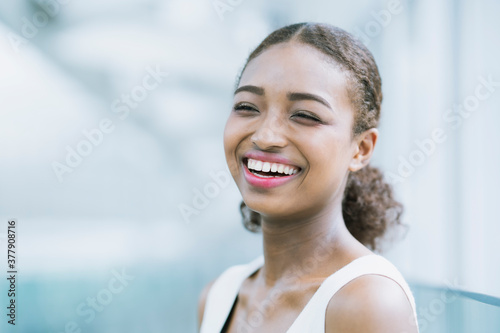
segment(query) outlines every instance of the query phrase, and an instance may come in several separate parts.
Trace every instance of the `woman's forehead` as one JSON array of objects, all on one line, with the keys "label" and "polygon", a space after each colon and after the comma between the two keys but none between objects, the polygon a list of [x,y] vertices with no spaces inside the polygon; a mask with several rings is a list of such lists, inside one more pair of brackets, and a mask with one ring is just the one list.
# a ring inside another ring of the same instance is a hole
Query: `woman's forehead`
[{"label": "woman's forehead", "polygon": [[250,85],[256,86],[264,88],[265,92],[274,93],[282,92],[297,91],[323,94],[336,99],[347,97],[346,85],[347,81],[344,72],[321,52],[313,47],[305,44],[291,42],[278,44],[271,47],[249,62],[241,78],[239,86]]}]

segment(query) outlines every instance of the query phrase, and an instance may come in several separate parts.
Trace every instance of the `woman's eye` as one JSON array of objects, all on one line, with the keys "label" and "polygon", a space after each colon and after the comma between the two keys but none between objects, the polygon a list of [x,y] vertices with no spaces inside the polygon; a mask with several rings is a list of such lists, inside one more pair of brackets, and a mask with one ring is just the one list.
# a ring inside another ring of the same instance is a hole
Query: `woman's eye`
[{"label": "woman's eye", "polygon": [[305,119],[316,122],[321,123],[321,121],[318,117],[311,115],[307,113],[296,113],[294,116]]},{"label": "woman's eye", "polygon": [[236,111],[259,111],[256,108],[250,105],[246,104],[236,104],[233,109]]}]

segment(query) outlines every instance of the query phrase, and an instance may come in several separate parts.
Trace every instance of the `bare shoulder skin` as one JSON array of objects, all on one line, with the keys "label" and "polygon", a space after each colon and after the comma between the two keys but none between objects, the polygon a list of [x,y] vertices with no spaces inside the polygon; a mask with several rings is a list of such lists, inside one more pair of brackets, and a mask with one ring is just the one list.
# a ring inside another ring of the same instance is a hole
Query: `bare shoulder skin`
[{"label": "bare shoulder skin", "polygon": [[350,282],[335,294],[330,301],[327,307],[325,329],[325,333],[339,333],[343,332],[358,333],[403,333],[418,333],[412,308],[402,288],[394,281],[387,277],[376,275],[364,275]]}]

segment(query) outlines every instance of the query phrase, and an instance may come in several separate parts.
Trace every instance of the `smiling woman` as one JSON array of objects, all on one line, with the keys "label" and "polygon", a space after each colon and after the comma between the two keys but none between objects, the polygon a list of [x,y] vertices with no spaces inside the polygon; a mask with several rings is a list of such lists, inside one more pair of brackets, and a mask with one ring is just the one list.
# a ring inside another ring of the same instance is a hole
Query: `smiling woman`
[{"label": "smiling woman", "polygon": [[393,199],[391,187],[385,183],[380,171],[368,165],[378,138],[377,127],[382,97],[381,82],[373,56],[362,44],[343,30],[326,24],[300,23],[281,28],[268,36],[251,54],[237,81],[233,107],[225,127],[224,142],[227,164],[243,198],[241,209],[246,227],[253,231],[261,230],[263,234],[264,255],[248,264],[232,267],[206,287],[200,299],[199,317],[201,333],[222,332],[418,332],[413,296],[403,277],[389,261],[372,252],[391,225],[398,225],[403,206]]}]

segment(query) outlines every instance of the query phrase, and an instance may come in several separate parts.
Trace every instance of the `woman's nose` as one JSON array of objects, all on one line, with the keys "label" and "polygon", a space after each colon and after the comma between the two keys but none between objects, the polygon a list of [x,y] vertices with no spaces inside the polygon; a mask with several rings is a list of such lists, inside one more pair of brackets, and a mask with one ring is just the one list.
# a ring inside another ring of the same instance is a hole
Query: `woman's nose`
[{"label": "woman's nose", "polygon": [[257,125],[258,126],[251,137],[251,141],[261,149],[265,150],[274,147],[283,147],[287,144],[287,140],[284,134],[285,126],[283,120],[276,116],[267,116],[264,120]]}]

